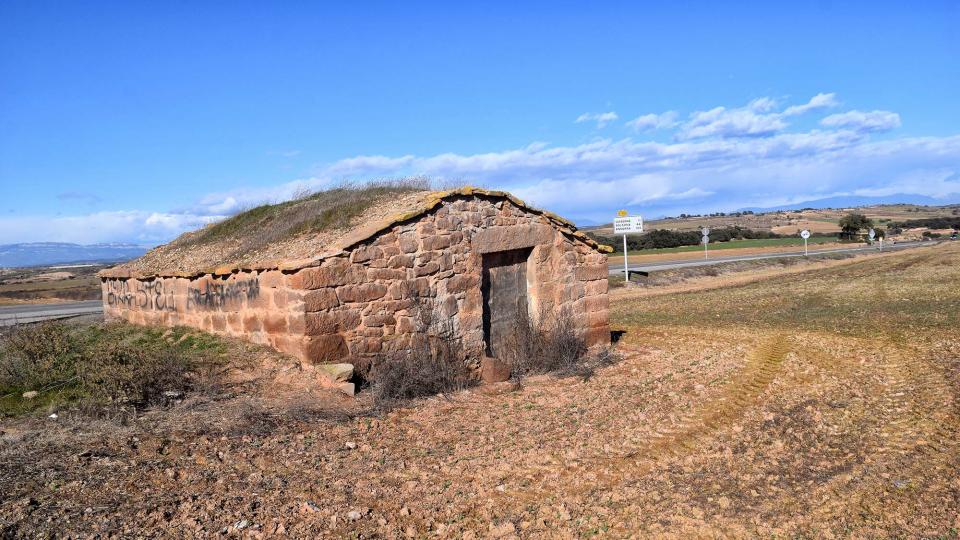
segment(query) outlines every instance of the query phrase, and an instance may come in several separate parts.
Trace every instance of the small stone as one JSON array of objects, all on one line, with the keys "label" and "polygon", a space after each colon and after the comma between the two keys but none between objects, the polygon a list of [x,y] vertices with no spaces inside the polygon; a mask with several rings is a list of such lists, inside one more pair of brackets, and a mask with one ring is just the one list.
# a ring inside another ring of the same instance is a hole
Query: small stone
[{"label": "small stone", "polygon": [[322,372],[325,377],[331,382],[347,382],[352,378],[354,371],[354,365],[349,363],[337,363],[333,364],[322,364],[316,365],[317,369]]},{"label": "small stone", "polygon": [[357,448],[357,444],[354,442],[346,442],[345,445],[346,448],[350,450],[353,450]]},{"label": "small stone", "polygon": [[362,514],[358,511],[354,510],[347,512],[347,518],[352,521],[356,521],[360,519]]},{"label": "small stone", "polygon": [[410,510],[408,507],[404,506],[399,510],[400,515],[405,517],[410,515]]},{"label": "small stone", "polygon": [[511,373],[511,366],[507,363],[497,359],[489,357],[484,357],[481,361],[481,378],[484,383],[494,383],[507,381],[510,377]]},{"label": "small stone", "polygon": [[508,521],[498,525],[492,522],[489,527],[490,536],[493,538],[501,538],[506,536],[511,535],[515,532],[515,527],[512,523]]},{"label": "small stone", "polygon": [[248,521],[244,519],[239,521],[234,524],[234,529],[236,530],[240,530],[244,529],[249,526],[249,522]]},{"label": "small stone", "polygon": [[58,417],[59,416],[55,413],[53,413],[49,415],[48,418],[56,420]]},{"label": "small stone", "polygon": [[304,512],[315,513],[320,511],[319,507],[311,501],[305,501],[302,505],[302,509]]},{"label": "small stone", "polygon": [[39,394],[38,391],[27,391],[22,394],[23,399],[32,399],[36,398]]}]

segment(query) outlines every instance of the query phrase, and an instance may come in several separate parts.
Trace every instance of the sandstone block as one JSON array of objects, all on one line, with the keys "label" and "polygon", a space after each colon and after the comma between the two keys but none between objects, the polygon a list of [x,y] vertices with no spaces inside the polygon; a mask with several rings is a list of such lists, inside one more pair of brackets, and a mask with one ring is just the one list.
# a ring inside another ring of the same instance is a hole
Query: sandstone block
[{"label": "sandstone block", "polygon": [[419,248],[419,242],[417,234],[414,232],[407,232],[399,235],[399,247],[403,253],[411,253],[416,252]]},{"label": "sandstone block", "polygon": [[396,327],[396,333],[411,333],[415,331],[415,326],[413,318],[409,317],[398,317]]},{"label": "sandstone block", "polygon": [[262,329],[262,325],[259,316],[251,313],[246,313],[243,318],[243,328],[245,332],[258,332]]},{"label": "sandstone block", "polygon": [[366,302],[383,298],[387,292],[387,286],[380,283],[364,283],[357,285],[350,285],[341,287],[337,289],[337,294],[338,298],[341,303],[356,302]]},{"label": "sandstone block", "polygon": [[607,312],[609,308],[609,298],[605,295],[601,295],[597,296],[589,296],[584,299],[584,311],[588,313],[593,312]]},{"label": "sandstone block", "polygon": [[481,380],[485,383],[494,383],[503,382],[509,380],[511,373],[511,366],[505,362],[492,357],[483,357],[481,361]]},{"label": "sandstone block", "polygon": [[422,244],[424,250],[432,251],[448,248],[451,244],[450,237],[447,235],[434,235],[423,238]]},{"label": "sandstone block", "polygon": [[604,279],[605,281],[608,277],[608,266],[605,262],[604,264],[578,266],[575,270],[575,278],[581,281],[590,281]]},{"label": "sandstone block", "polygon": [[584,288],[585,294],[590,296],[599,295],[604,295],[608,293],[609,282],[606,278],[602,280],[591,281],[585,283]]},{"label": "sandstone block", "polygon": [[403,255],[396,255],[389,258],[387,265],[390,268],[413,268],[415,259],[413,255],[405,254]]},{"label": "sandstone block", "polygon": [[405,269],[391,268],[368,268],[367,273],[368,279],[372,281],[381,280],[399,280],[406,279],[407,274]]},{"label": "sandstone block", "polygon": [[462,292],[470,289],[479,287],[480,277],[475,275],[461,275],[454,275],[446,280],[446,290],[450,293]]},{"label": "sandstone block", "polygon": [[314,364],[319,364],[334,363],[347,356],[349,353],[346,343],[343,337],[337,334],[329,335],[313,336],[308,338],[304,346],[304,353],[306,358]]},{"label": "sandstone block", "polygon": [[287,319],[285,313],[275,312],[266,312],[261,317],[263,328],[264,331],[272,334],[285,333],[287,332]]},{"label": "sandstone block", "polygon": [[336,258],[326,262],[320,268],[308,268],[301,270],[290,276],[290,287],[298,289],[317,289],[325,287],[334,287],[363,282],[366,277],[364,268],[360,265],[353,265],[342,258]]},{"label": "sandstone block", "polygon": [[584,335],[584,341],[587,347],[602,346],[606,346],[610,344],[610,332],[609,327],[597,327],[595,328],[591,328],[586,331]]},{"label": "sandstone block", "polygon": [[315,366],[331,383],[339,383],[349,381],[353,376],[354,372],[354,368],[353,364],[347,363],[335,363],[333,364],[319,364]]},{"label": "sandstone block", "polygon": [[393,326],[396,321],[394,315],[391,313],[379,313],[363,317],[362,322],[364,326],[371,327]]},{"label": "sandstone block", "polygon": [[331,334],[347,331],[355,328],[360,324],[361,320],[359,312],[354,310],[336,310],[334,311],[328,311],[312,313],[308,313],[304,316],[305,324],[305,332],[310,335]]},{"label": "sandstone block", "polygon": [[531,247],[552,242],[556,233],[552,227],[544,224],[529,224],[507,227],[491,227],[478,231],[473,235],[472,242],[473,249],[479,253],[486,253]]},{"label": "sandstone block", "polygon": [[351,254],[350,261],[356,263],[363,262],[382,257],[383,253],[380,247],[374,246],[360,246],[355,248]]},{"label": "sandstone block", "polygon": [[339,301],[336,292],[333,288],[324,288],[311,291],[304,296],[305,311],[310,312],[324,311],[339,306]]},{"label": "sandstone block", "polygon": [[430,275],[435,273],[439,271],[440,267],[437,262],[432,261],[415,268],[415,273],[416,277],[420,277]]}]

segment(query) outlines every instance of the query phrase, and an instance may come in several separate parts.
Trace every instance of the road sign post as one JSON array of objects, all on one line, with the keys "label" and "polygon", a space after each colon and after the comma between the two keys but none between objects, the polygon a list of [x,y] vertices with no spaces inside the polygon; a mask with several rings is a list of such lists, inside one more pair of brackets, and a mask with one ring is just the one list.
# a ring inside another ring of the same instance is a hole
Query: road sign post
[{"label": "road sign post", "polygon": [[617,217],[613,221],[614,234],[623,234],[624,270],[625,283],[629,281],[628,255],[627,246],[627,234],[643,232],[643,221],[641,216],[629,216],[626,210],[620,210]]},{"label": "road sign post", "polygon": [[708,248],[710,228],[704,227],[701,229],[702,237],[702,242],[704,246],[704,251],[705,259],[708,259]]},{"label": "road sign post", "polygon": [[808,255],[808,238],[810,237],[810,233],[809,230],[804,229],[806,230],[801,231],[800,235],[803,239],[804,243],[804,256],[807,257]]}]

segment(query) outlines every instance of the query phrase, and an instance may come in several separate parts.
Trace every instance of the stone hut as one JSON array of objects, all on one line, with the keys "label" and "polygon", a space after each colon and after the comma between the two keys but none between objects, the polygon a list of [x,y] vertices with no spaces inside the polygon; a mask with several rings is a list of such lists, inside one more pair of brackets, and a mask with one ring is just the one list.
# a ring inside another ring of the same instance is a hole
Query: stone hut
[{"label": "stone hut", "polygon": [[[256,209],[232,219],[231,225],[248,223],[246,230],[210,241],[224,226],[211,225],[155,249],[141,258],[100,273],[105,317],[147,325],[185,325],[270,346],[312,364],[337,363],[363,364],[388,349],[402,347],[419,328],[418,311],[425,306],[454,332],[470,362],[477,367],[483,357],[497,357],[504,336],[510,333],[514,310],[523,309],[536,322],[566,312],[589,347],[609,344],[607,247],[597,244],[564,218],[531,207],[508,193],[467,187],[445,192],[416,191],[393,194],[355,212],[346,226],[331,230],[311,230],[273,239],[264,231],[277,223],[257,216],[276,211],[279,220],[304,220],[304,210],[290,203]],[[257,244],[250,244],[251,235],[267,236]],[[333,206],[322,212],[341,211]]]}]

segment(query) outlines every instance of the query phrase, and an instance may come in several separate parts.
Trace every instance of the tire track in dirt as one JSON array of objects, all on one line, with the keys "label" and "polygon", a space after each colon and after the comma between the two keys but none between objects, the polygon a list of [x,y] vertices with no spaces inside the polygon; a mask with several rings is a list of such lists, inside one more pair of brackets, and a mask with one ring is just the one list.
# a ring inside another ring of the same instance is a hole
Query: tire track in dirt
[{"label": "tire track in dirt", "polygon": [[785,335],[777,334],[766,340],[750,354],[744,367],[723,389],[719,395],[694,411],[681,415],[677,421],[654,432],[651,436],[623,454],[612,456],[601,456],[559,461],[565,465],[558,473],[555,465],[546,466],[536,465],[514,474],[517,478],[538,478],[537,485],[501,491],[500,496],[528,502],[557,495],[560,490],[572,477],[590,478],[588,489],[605,486],[620,485],[631,482],[651,472],[658,462],[675,458],[692,451],[719,431],[731,425],[749,409],[760,401],[790,352],[790,343]]},{"label": "tire track in dirt", "polygon": [[[915,481],[925,483],[943,473],[948,475],[955,470],[960,449],[957,444],[960,425],[957,410],[957,398],[944,373],[921,358],[904,351],[897,344],[885,344],[880,351],[884,361],[876,366],[884,372],[887,382],[882,385],[881,431],[878,444],[867,450],[868,459],[848,474],[832,480],[813,493],[811,498],[822,502],[837,501],[847,506],[856,505],[873,514],[882,515],[887,491],[903,489]],[[830,506],[819,505],[811,510],[816,514],[829,514]]]},{"label": "tire track in dirt", "polygon": [[731,424],[760,399],[778,372],[789,351],[789,341],[782,335],[777,335],[767,341],[752,352],[745,367],[736,379],[729,383],[720,396],[708,402],[699,410],[686,413],[674,424],[658,430],[647,443],[619,458],[625,460],[655,460],[663,456],[675,457],[686,453],[717,431]]}]

